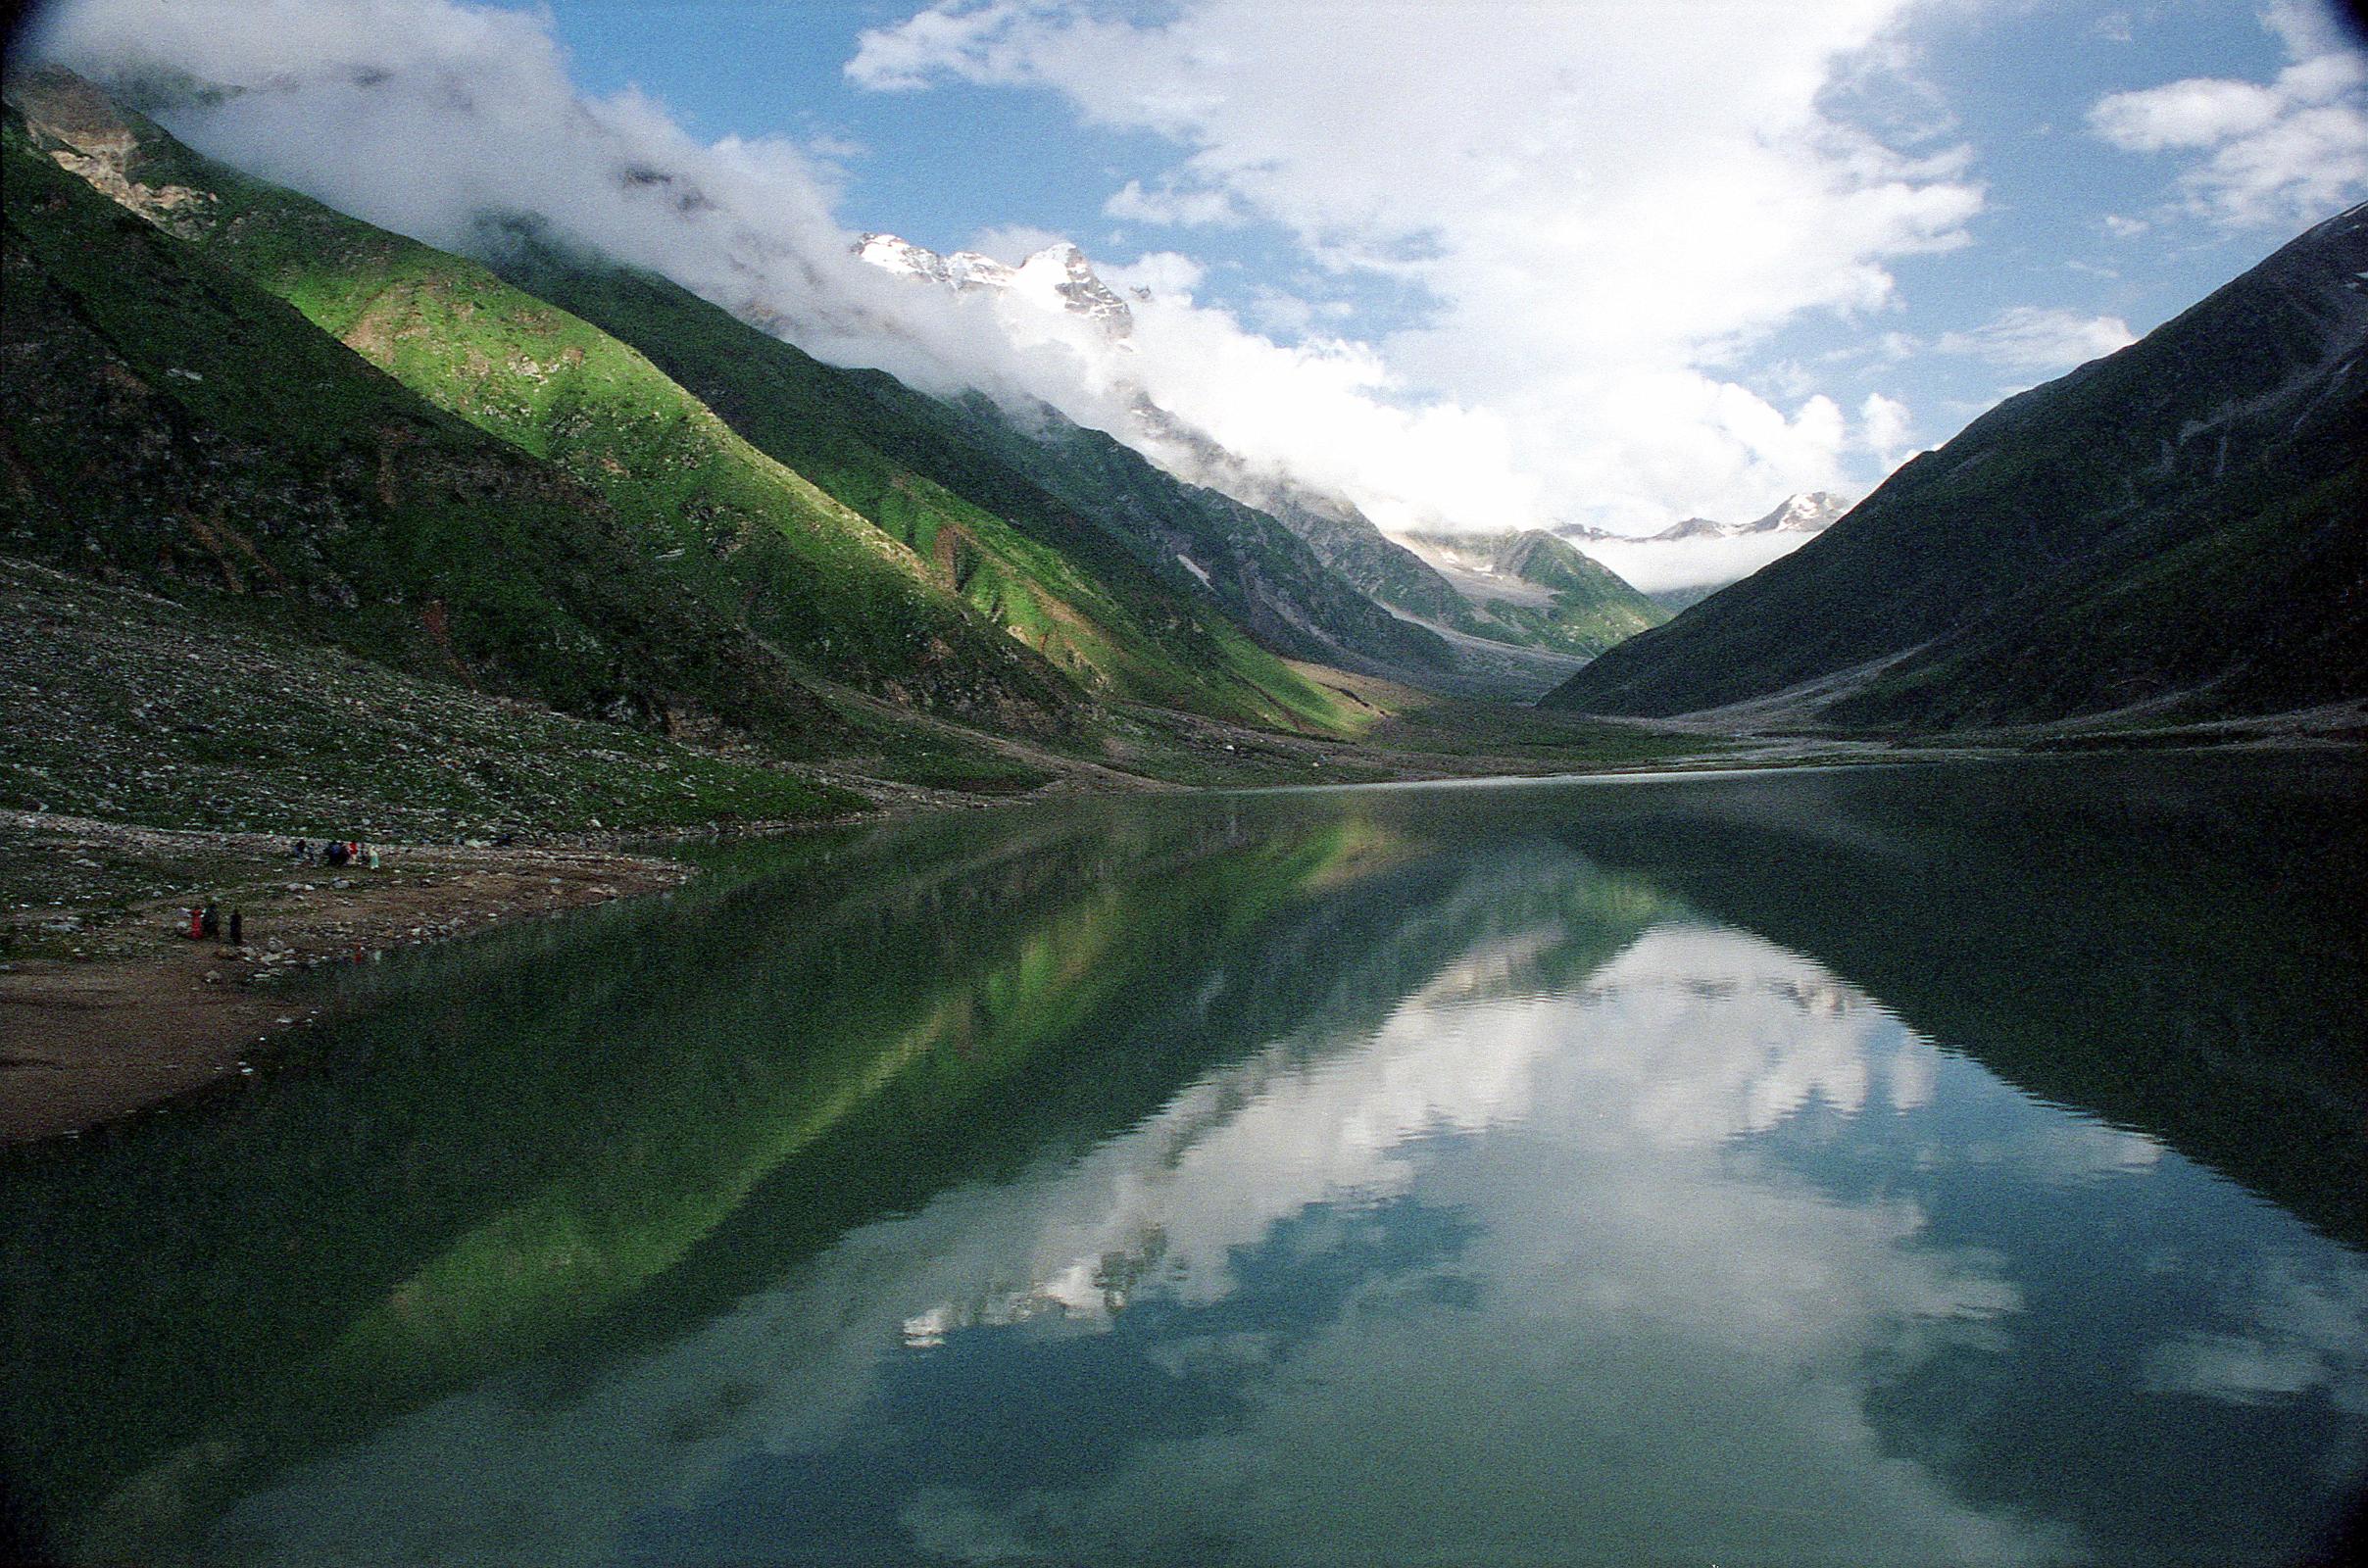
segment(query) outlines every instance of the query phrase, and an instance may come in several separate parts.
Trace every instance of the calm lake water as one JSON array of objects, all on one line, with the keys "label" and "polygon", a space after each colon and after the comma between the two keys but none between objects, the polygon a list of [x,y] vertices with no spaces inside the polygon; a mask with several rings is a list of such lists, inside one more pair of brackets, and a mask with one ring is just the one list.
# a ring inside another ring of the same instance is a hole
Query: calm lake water
[{"label": "calm lake water", "polygon": [[198,1104],[6,1159],[8,1461],[22,1524],[75,1559],[283,1563],[1884,1563],[2286,1561],[2332,1524],[2368,1472],[2368,1065],[2361,1049],[2359,772],[2325,760],[2155,758],[1143,800],[980,813],[726,853],[694,890],[367,970],[373,1009],[293,1061]]}]

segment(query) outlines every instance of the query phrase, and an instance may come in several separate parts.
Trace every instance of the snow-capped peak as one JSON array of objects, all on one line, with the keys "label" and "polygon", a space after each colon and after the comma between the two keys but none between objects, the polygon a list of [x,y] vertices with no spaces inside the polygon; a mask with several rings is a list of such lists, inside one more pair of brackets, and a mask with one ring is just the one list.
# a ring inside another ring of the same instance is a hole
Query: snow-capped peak
[{"label": "snow-capped peak", "polygon": [[1820,532],[1848,512],[1853,503],[1833,493],[1820,491],[1799,494],[1789,498],[1772,513],[1749,526],[1751,531]]},{"label": "snow-capped peak", "polygon": [[[1772,532],[1813,533],[1821,531],[1849,511],[1852,503],[1831,492],[1801,493],[1789,497],[1768,514],[1747,522],[1723,522],[1702,517],[1688,517],[1649,537],[1653,541],[1676,541],[1705,537],[1730,538]],[[1594,530],[1584,530],[1582,537],[1610,537]]]},{"label": "snow-capped peak", "polygon": [[1011,288],[1015,272],[1009,266],[977,252],[960,251],[945,257],[888,233],[867,233],[861,236],[856,253],[863,261],[890,272],[922,277],[959,291],[976,287]]},{"label": "snow-capped peak", "polygon": [[998,289],[1044,309],[1082,317],[1100,323],[1112,339],[1130,334],[1134,320],[1127,305],[1098,277],[1081,249],[1064,240],[1035,252],[1014,268],[975,252],[963,251],[942,256],[888,233],[867,233],[861,236],[855,252],[864,262],[894,273],[923,278],[959,292],[981,288]]}]

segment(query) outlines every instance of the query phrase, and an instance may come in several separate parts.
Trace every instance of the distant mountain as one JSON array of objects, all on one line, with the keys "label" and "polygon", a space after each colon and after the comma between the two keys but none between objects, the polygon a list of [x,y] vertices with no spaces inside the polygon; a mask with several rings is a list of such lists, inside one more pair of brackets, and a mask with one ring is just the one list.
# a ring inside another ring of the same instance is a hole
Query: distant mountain
[{"label": "distant mountain", "polygon": [[1668,612],[1568,543],[1541,530],[1511,530],[1486,534],[1420,533],[1407,536],[1492,624],[1518,631],[1525,640],[1588,659],[1666,619]]},{"label": "distant mountain", "polygon": [[1078,246],[1063,241],[1037,251],[1015,268],[976,252],[961,251],[945,257],[888,233],[866,233],[860,237],[856,253],[867,263],[891,272],[924,278],[962,293],[974,290],[1011,291],[1034,302],[1102,323],[1112,338],[1124,338],[1132,329],[1132,314],[1125,302],[1101,280]]},{"label": "distant mountain", "polygon": [[1760,517],[1737,523],[1691,516],[1650,535],[1623,535],[1584,524],[1559,524],[1552,530],[1626,579],[1667,612],[1680,610],[1779,559],[1846,514],[1851,503],[1827,491],[1794,495]]},{"label": "distant mountain", "polygon": [[2368,696],[2368,205],[2331,218],[2138,343],[1998,406],[1942,448],[1914,459],[1840,522],[1799,550],[1596,662],[1548,698],[1550,706],[1602,713],[1671,714],[1764,700],[1843,724],[1941,728],[2120,712],[2170,719],[2273,712]]},{"label": "distant mountain", "polygon": [[[1309,630],[1332,643],[1322,656],[1438,689],[1532,697],[1566,675],[1574,642],[1592,654],[1625,617],[1615,615],[1580,631],[1527,614],[1501,616],[1406,544],[1384,533],[1350,502],[1248,463],[1138,391],[1133,412],[1137,446],[1167,473],[1236,504],[1238,510],[1220,519],[1206,514],[1198,530],[1149,529],[1154,565],[1167,571],[1170,560],[1198,574],[1216,557],[1277,557],[1270,521],[1303,540],[1326,575],[1416,624],[1406,632],[1430,638],[1416,658],[1395,638],[1362,631],[1342,638],[1322,628],[1356,618],[1301,571],[1301,605],[1332,599],[1333,607],[1314,617],[1289,603],[1260,604],[1230,596],[1227,607],[1262,635],[1290,640]],[[1040,308],[1096,320],[1122,347],[1134,329],[1132,310],[1096,273],[1079,248],[1065,241],[1038,251],[1015,267],[971,251],[941,255],[890,234],[862,235],[856,254],[879,269],[962,293],[1007,292]],[[1045,409],[1032,435],[1048,448],[1081,454],[1093,448],[1068,421]],[[990,406],[973,400],[970,411],[991,425],[1000,417]],[[1106,504],[1077,495],[1075,501],[1114,516]],[[1453,649],[1430,636],[1431,630],[1453,639]],[[1216,542],[1229,534],[1240,536],[1233,546]]]},{"label": "distant mountain", "polygon": [[1650,535],[1624,535],[1584,524],[1559,524],[1550,531],[1565,539],[1595,542],[1615,541],[1629,543],[1667,542],[1703,538],[1731,538],[1769,533],[1817,533],[1845,514],[1853,503],[1834,493],[1819,491],[1792,495],[1765,515],[1746,522],[1723,522],[1702,517],[1689,517]]},{"label": "distant mountain", "polygon": [[1854,502],[1829,492],[1818,491],[1790,497],[1771,513],[1743,530],[1747,532],[1784,532],[1814,533],[1821,532],[1847,514]]}]

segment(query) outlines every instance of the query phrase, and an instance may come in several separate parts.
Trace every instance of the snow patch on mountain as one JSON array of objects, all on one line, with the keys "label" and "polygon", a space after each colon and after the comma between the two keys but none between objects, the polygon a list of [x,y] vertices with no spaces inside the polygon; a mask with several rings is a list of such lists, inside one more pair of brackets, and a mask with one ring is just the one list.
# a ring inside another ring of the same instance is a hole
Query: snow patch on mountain
[{"label": "snow patch on mountain", "polygon": [[980,290],[999,291],[1043,309],[1082,318],[1101,325],[1114,343],[1131,335],[1134,318],[1126,303],[1098,276],[1079,247],[1064,240],[1033,253],[1015,267],[971,250],[941,255],[886,232],[861,234],[855,252],[861,260],[890,272],[928,280],[959,293]]}]

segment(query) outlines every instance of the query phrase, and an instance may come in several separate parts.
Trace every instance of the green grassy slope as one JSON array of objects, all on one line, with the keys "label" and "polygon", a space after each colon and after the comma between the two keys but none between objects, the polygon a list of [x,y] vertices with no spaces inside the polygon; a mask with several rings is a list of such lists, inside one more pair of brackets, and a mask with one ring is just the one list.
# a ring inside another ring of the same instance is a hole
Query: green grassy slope
[{"label": "green grassy slope", "polygon": [[416,673],[693,735],[730,728],[791,753],[828,742],[839,724],[775,653],[647,565],[634,537],[596,493],[421,402],[287,309],[34,154],[13,119],[0,134],[6,172],[5,322],[0,329],[6,477],[0,488],[0,548],[230,609],[265,603],[277,623]]},{"label": "green grassy slope", "polygon": [[2152,703],[2166,718],[2269,712],[2368,696],[2368,306],[2354,275],[2368,270],[2368,208],[2327,221],[2134,346],[1999,406],[1945,446],[1912,462],[1845,518],[1799,551],[1599,660],[1546,699],[1552,705],[1606,713],[1671,714],[1751,699],[1889,659],[1889,667],[1824,710],[1845,724],[1935,728],[2071,716]]},{"label": "green grassy slope", "polygon": [[487,259],[504,277],[631,344],[712,408],[755,447],[812,479],[826,494],[909,546],[940,582],[1093,690],[1119,698],[1261,723],[1332,728],[1339,719],[1330,697],[1246,637],[1197,590],[1186,592],[1159,579],[1121,544],[1017,468],[967,439],[944,406],[881,373],[831,368],[654,274],[569,254],[514,225],[488,234]]},{"label": "green grassy slope", "polygon": [[386,232],[200,157],[74,79],[48,73],[11,84],[37,136],[77,160],[100,186],[286,302],[429,402],[549,463],[605,499],[654,566],[815,670],[902,704],[942,709],[1004,728],[1050,730],[1076,699],[1074,688],[989,620],[932,582],[920,560],[785,466],[760,453],[639,354],[586,323],[509,286],[480,266]]},{"label": "green grassy slope", "polygon": [[1179,481],[1122,443],[1100,431],[1076,426],[1045,409],[1033,424],[1023,424],[983,396],[971,395],[950,412],[961,421],[947,430],[984,447],[1109,531],[1148,566],[1181,592],[1206,592],[1268,645],[1298,658],[1329,662],[1362,659],[1387,670],[1420,672],[1454,668],[1454,655],[1436,634],[1396,617],[1324,564],[1308,544],[1272,516],[1219,493]]}]

